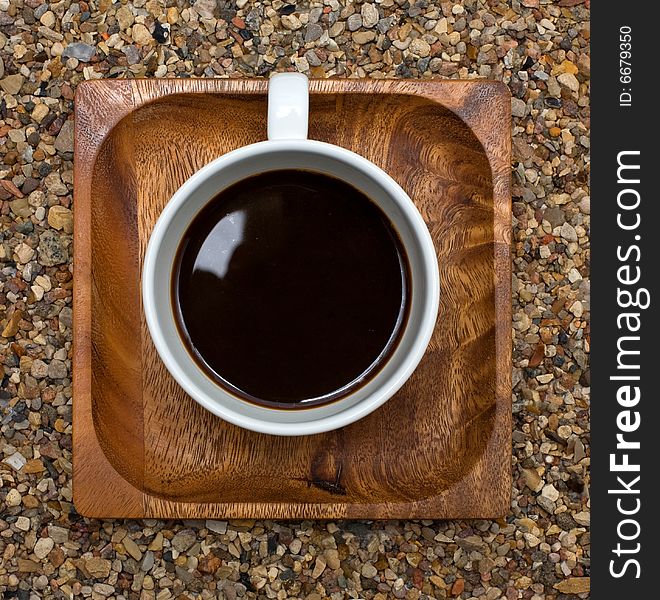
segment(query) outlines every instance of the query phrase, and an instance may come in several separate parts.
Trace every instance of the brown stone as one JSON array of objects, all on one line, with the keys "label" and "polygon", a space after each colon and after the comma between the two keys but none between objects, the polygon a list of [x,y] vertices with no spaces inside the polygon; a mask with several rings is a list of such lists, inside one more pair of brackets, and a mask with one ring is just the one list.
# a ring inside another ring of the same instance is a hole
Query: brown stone
[{"label": "brown stone", "polygon": [[590,590],[590,577],[573,577],[564,580],[559,583],[554,585],[555,589],[564,594],[577,594],[588,593]]},{"label": "brown stone", "polygon": [[12,351],[16,356],[20,358],[26,354],[26,350],[19,344],[13,342],[9,345]]},{"label": "brown stone", "polygon": [[543,481],[535,469],[527,468],[522,471],[526,486],[533,491],[537,492],[541,490],[543,486]]},{"label": "brown stone", "polygon": [[202,557],[199,561],[197,569],[198,569],[200,573],[207,574],[214,574],[222,564],[222,560],[211,552],[206,556]]},{"label": "brown stone", "polygon": [[33,496],[28,495],[24,495],[22,499],[22,502],[25,507],[29,509],[31,508],[35,508],[39,506],[39,500]]},{"label": "brown stone", "polygon": [[40,454],[49,458],[54,459],[59,458],[60,453],[56,445],[50,442],[46,442],[39,447]]},{"label": "brown stone", "polygon": [[142,553],[134,540],[127,535],[122,541],[124,547],[129,555],[138,561],[142,559]]},{"label": "brown stone", "polygon": [[150,44],[153,42],[153,38],[151,34],[147,28],[144,24],[138,23],[133,26],[132,31],[132,37],[136,44],[142,46]]},{"label": "brown stone", "polygon": [[51,552],[48,557],[49,562],[56,568],[62,565],[65,561],[65,556],[63,550],[59,547],[55,547]]},{"label": "brown stone", "polygon": [[17,186],[10,180],[1,180],[0,183],[5,190],[11,194],[19,198],[23,198],[23,194]]},{"label": "brown stone", "polygon": [[84,569],[88,572],[91,577],[98,578],[105,578],[109,575],[111,568],[112,561],[97,557],[92,557],[84,560]]},{"label": "brown stone", "polygon": [[48,212],[48,222],[50,226],[58,230],[62,230],[66,233],[72,233],[73,229],[73,217],[72,212],[70,209],[60,205],[55,205],[50,208]]},{"label": "brown stone", "polygon": [[44,471],[45,467],[40,459],[32,459],[27,462],[24,467],[23,470],[24,473],[40,473]]},{"label": "brown stone", "polygon": [[0,86],[7,94],[12,95],[16,95],[19,93],[22,86],[25,80],[24,76],[20,74],[14,74],[6,77],[0,81]]},{"label": "brown stone", "polygon": [[62,95],[65,99],[72,100],[74,99],[74,93],[70,85],[65,83],[61,85],[61,91]]},{"label": "brown stone", "polygon": [[18,571],[24,573],[32,573],[39,572],[41,569],[40,565],[36,562],[32,560],[26,559],[21,559],[19,558],[17,562],[18,566]]},{"label": "brown stone", "polygon": [[19,322],[21,321],[23,314],[21,310],[16,310],[11,317],[3,330],[1,335],[5,338],[9,338],[14,337],[18,333],[19,329]]},{"label": "brown stone", "polygon": [[529,360],[528,367],[533,368],[539,366],[543,360],[545,353],[545,344],[539,343],[536,348],[532,356]]},{"label": "brown stone", "polygon": [[457,579],[453,585],[451,589],[451,595],[454,596],[459,596],[463,591],[465,586],[465,582],[464,579]]}]

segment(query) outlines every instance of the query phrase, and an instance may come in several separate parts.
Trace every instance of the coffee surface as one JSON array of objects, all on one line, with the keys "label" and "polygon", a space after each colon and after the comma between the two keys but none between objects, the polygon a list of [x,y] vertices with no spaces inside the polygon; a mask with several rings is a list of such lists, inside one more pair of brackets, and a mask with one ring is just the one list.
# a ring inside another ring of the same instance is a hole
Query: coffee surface
[{"label": "coffee surface", "polygon": [[172,293],[180,334],[193,358],[218,385],[249,401],[282,408],[300,408],[334,400],[366,382],[395,348],[407,315],[408,291],[408,262],[397,234],[385,214],[360,191],[333,177],[309,171],[281,170],[254,176],[234,184],[214,197],[193,220],[179,246],[172,284]]}]

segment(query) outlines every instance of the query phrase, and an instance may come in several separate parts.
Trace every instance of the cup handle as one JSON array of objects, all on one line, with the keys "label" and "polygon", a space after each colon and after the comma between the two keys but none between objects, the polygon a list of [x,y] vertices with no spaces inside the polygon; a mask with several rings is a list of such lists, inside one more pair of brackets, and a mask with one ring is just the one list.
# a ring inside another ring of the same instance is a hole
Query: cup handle
[{"label": "cup handle", "polygon": [[308,80],[304,74],[298,73],[277,73],[270,78],[268,88],[268,140],[274,140],[307,139],[309,103]]}]

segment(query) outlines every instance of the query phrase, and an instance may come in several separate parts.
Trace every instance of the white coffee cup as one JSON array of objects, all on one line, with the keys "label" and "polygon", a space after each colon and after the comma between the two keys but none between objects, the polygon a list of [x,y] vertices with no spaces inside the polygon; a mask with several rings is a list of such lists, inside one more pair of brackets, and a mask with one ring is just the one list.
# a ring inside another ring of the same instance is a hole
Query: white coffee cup
[{"label": "white coffee cup", "polygon": [[[281,73],[270,78],[268,101],[268,140],[243,147],[220,157],[199,170],[180,187],[163,210],[150,236],[142,270],[142,298],[147,324],[156,349],[171,375],[194,400],[224,420],[254,431],[277,435],[306,435],[329,431],[349,424],[372,412],[394,395],[411,375],[424,354],[435,326],[439,302],[439,276],[437,258],[429,231],[414,203],[397,183],[381,169],[366,159],[341,147],[307,139],[308,113],[308,80],[303,74]],[[191,357],[178,332],[171,297],[172,272],[179,243],[193,218],[218,192],[247,177],[268,171],[282,169],[303,169],[321,172],[343,180],[365,193],[387,216],[399,234],[409,260],[411,288],[408,318],[397,347],[372,378],[349,394],[333,402],[302,409],[278,409],[247,402],[211,380]]]}]

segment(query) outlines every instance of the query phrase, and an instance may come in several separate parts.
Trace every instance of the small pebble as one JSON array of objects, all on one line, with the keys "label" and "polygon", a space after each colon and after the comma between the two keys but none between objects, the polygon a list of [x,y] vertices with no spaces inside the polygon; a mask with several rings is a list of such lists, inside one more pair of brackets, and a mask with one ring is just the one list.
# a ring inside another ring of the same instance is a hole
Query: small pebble
[{"label": "small pebble", "polygon": [[350,32],[356,31],[362,27],[362,17],[359,13],[355,13],[348,18],[346,22],[348,28]]},{"label": "small pebble", "polygon": [[317,556],[312,573],[312,578],[317,579],[319,578],[326,568],[326,559],[322,556]]},{"label": "small pebble", "polygon": [[552,484],[548,484],[543,487],[541,492],[542,496],[543,496],[554,502],[559,499],[559,493],[556,489]]},{"label": "small pebble", "polygon": [[35,545],[33,551],[36,557],[40,559],[44,559],[50,552],[54,546],[54,541],[50,538],[40,538]]},{"label": "small pebble", "polygon": [[136,23],[132,29],[132,38],[138,46],[144,46],[148,45],[153,42],[153,38],[146,26],[140,23]]},{"label": "small pebble", "polygon": [[5,498],[5,502],[8,507],[15,507],[20,505],[21,501],[21,495],[16,489],[12,488],[7,493]]},{"label": "small pebble", "polygon": [[171,542],[172,547],[179,552],[184,552],[192,546],[196,539],[196,532],[190,529],[186,529],[179,532],[175,535]]},{"label": "small pebble", "polygon": [[212,532],[224,535],[226,533],[228,525],[226,521],[207,520],[205,523],[206,527]]},{"label": "small pebble", "polygon": [[74,58],[83,62],[88,62],[96,55],[96,49],[95,47],[85,43],[74,43],[67,45],[63,52],[62,56],[66,58]]},{"label": "small pebble", "polygon": [[361,8],[362,26],[366,28],[371,28],[375,26],[378,22],[380,17],[376,5],[368,3],[364,3]]}]

